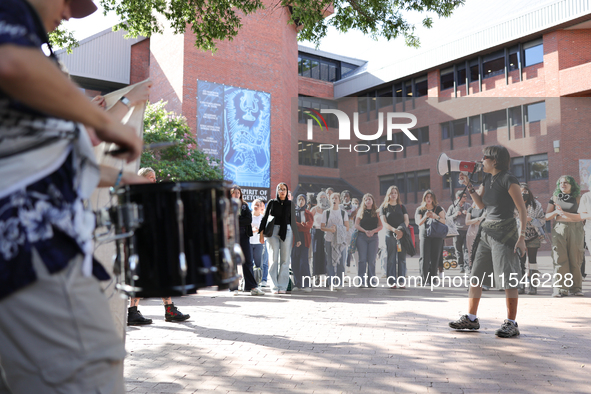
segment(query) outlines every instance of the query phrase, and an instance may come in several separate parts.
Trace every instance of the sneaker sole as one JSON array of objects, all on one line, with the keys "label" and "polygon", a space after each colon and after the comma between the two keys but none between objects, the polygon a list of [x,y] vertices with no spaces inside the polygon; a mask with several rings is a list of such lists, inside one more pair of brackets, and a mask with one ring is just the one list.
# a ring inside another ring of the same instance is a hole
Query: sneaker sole
[{"label": "sneaker sole", "polygon": [[190,315],[186,315],[185,317],[176,319],[170,319],[165,318],[165,321],[168,322],[182,322],[188,320],[190,317]]},{"label": "sneaker sole", "polygon": [[149,321],[149,322],[129,322],[128,321],[127,326],[135,326],[148,325],[153,323],[153,321]]},{"label": "sneaker sole", "polygon": [[518,332],[515,334],[510,335],[506,333],[502,332],[495,332],[495,335],[501,338],[509,338],[513,337],[518,336],[521,334]]},{"label": "sneaker sole", "polygon": [[454,327],[450,325],[448,326],[454,330],[459,331],[476,331],[480,329],[480,327],[474,328],[454,328]]}]

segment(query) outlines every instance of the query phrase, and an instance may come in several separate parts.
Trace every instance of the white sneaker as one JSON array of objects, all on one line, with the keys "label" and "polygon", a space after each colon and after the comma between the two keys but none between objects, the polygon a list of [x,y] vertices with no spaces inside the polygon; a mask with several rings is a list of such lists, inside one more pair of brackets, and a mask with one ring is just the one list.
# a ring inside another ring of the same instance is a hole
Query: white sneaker
[{"label": "white sneaker", "polygon": [[261,296],[266,294],[260,289],[258,288],[252,288],[250,292],[252,296]]},{"label": "white sneaker", "polygon": [[262,281],[260,285],[262,287],[268,287],[267,282],[268,281]]},{"label": "white sneaker", "polygon": [[303,291],[307,293],[308,293],[312,292],[312,288],[310,287],[305,287],[307,288],[303,288]]},{"label": "white sneaker", "polygon": [[301,290],[297,287],[292,287],[291,291],[296,291]]}]

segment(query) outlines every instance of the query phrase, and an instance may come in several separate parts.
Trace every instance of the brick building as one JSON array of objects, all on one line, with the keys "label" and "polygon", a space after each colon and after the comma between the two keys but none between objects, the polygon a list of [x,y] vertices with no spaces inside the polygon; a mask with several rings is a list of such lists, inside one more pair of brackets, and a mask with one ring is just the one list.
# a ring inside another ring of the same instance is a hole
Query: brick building
[{"label": "brick building", "polygon": [[[330,185],[337,189],[349,188],[357,195],[370,191],[381,203],[388,185],[397,184],[410,213],[420,204],[423,190],[431,188],[445,207],[451,203],[450,195],[458,188],[457,175],[442,177],[436,171],[437,157],[443,152],[455,159],[480,160],[483,146],[497,144],[505,145],[511,151],[513,172],[523,181],[527,181],[544,207],[560,174],[572,174],[579,181],[580,168],[591,161],[589,124],[591,84],[591,5],[577,0],[559,0],[543,7],[526,9],[506,20],[391,65],[374,70],[352,53],[347,58],[297,45],[297,27],[288,24],[288,8],[272,8],[247,17],[239,34],[233,41],[219,43],[215,54],[200,51],[193,46],[194,38],[190,32],[177,36],[165,34],[123,43],[122,34],[106,31],[83,41],[70,57],[60,54],[76,81],[93,92],[106,91],[150,77],[155,82],[150,101],[168,100],[168,108],[186,116],[192,129],[197,133],[197,80],[268,92],[271,96],[271,190],[281,180],[297,191],[317,191]],[[337,109],[345,112],[363,135],[377,134],[380,113],[403,112],[414,114],[418,120],[411,130],[418,140],[412,141],[398,129],[388,141],[384,119],[384,132],[371,142],[354,137],[349,141],[338,141],[338,123],[334,115],[325,115],[326,128],[312,123],[312,139],[308,137],[311,110]],[[104,56],[114,45],[122,49],[113,62],[126,69],[127,80],[88,72],[93,56]],[[401,145],[404,149],[397,152],[389,151],[389,145]],[[86,50],[93,45],[104,50],[94,54]],[[335,149],[320,150],[320,144],[334,145]],[[353,112],[358,112],[358,121],[354,123]]]}]

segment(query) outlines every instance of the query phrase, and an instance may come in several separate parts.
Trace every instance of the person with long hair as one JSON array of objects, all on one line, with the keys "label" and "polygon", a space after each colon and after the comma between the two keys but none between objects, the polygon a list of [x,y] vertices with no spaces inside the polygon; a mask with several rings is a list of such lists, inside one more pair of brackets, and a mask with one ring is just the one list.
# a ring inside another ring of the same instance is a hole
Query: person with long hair
[{"label": "person with long hair", "polygon": [[331,208],[324,211],[321,224],[321,230],[325,232],[325,242],[327,274],[329,279],[335,276],[342,278],[344,274],[345,260],[346,239],[349,227],[349,222],[347,213],[340,208],[340,193],[332,193],[330,199],[332,204]]},{"label": "person with long hair", "polygon": [[420,248],[420,255],[419,264],[420,274],[424,283],[430,283],[433,277],[437,275],[439,263],[442,258],[443,238],[434,238],[426,236],[426,229],[425,225],[428,219],[438,220],[445,225],[445,210],[438,204],[436,194],[430,189],[424,192],[421,205],[417,209],[415,213],[415,221],[419,226]]},{"label": "person with long hair", "polygon": [[304,278],[310,278],[310,270],[308,258],[308,253],[311,242],[311,236],[310,231],[313,224],[313,214],[306,209],[306,198],[304,194],[300,194],[297,198],[297,206],[295,209],[297,232],[299,232],[299,236],[304,242],[292,249],[291,262],[294,280],[294,288],[302,289],[306,292],[311,292],[311,287],[310,279],[304,280]]},{"label": "person with long hair", "polygon": [[[591,191],[584,194],[581,199],[579,206],[578,212],[580,215],[582,220],[585,220],[584,230],[585,238],[585,243],[587,248],[591,253]],[[581,266],[581,273],[583,278],[587,277],[586,276],[585,271],[585,260],[583,255],[583,262]],[[589,176],[587,183],[591,188],[591,176]]]},{"label": "person with long hair", "polygon": [[362,199],[362,206],[358,211],[355,221],[355,227],[359,232],[356,243],[359,255],[358,276],[363,278],[367,273],[369,277],[369,285],[371,288],[371,278],[376,276],[375,264],[379,245],[379,240],[378,233],[383,227],[382,222],[378,213],[374,197],[370,193],[366,193]]},{"label": "person with long hair", "polygon": [[[541,225],[545,220],[545,215],[541,204],[535,198],[527,183],[521,183],[520,185],[522,196],[526,206],[527,212],[527,222],[525,240],[527,251],[520,256],[520,261],[522,273],[526,273],[526,260],[529,260],[529,290],[528,294],[533,295],[537,294],[537,285],[531,279],[537,275],[539,281],[539,273],[537,265],[537,252],[541,245],[541,238],[544,236],[540,234],[536,225]],[[519,288],[519,294],[525,294],[524,284],[522,283]]]},{"label": "person with long hair", "polygon": [[[383,224],[386,229],[385,241],[387,258],[386,273],[389,278],[393,278],[394,282],[389,286],[396,288],[396,283],[400,283],[397,277],[406,277],[406,252],[399,241],[404,235],[404,230],[401,226],[409,227],[409,216],[405,207],[401,202],[399,190],[397,186],[390,186],[387,191],[384,201],[379,209]],[[405,288],[404,282],[400,287]],[[400,244],[400,252],[398,250]]]},{"label": "person with long hair", "polygon": [[324,211],[330,208],[329,198],[325,192],[319,192],[316,199],[318,203],[310,210],[314,217],[313,226],[311,231],[312,253],[312,268],[313,266],[312,273],[318,280],[320,275],[324,275],[327,273],[326,268],[326,258],[324,233],[321,229],[322,218]]},{"label": "person with long hair", "polygon": [[[502,146],[489,146],[483,149],[483,164],[484,180],[478,191],[472,186],[467,175],[460,172],[460,183],[465,184],[473,200],[479,208],[487,208],[487,217],[481,224],[476,239],[476,250],[470,280],[468,313],[449,323],[450,327],[457,330],[478,330],[480,326],[477,313],[484,283],[490,287],[493,281],[499,289],[505,289],[507,316],[500,329],[496,330],[495,335],[505,338],[512,337],[520,334],[516,320],[518,300],[518,287],[522,276],[518,254],[525,253],[525,242],[527,214],[518,179],[509,172],[510,158],[509,150]],[[516,207],[519,213],[519,228],[513,213]]]},{"label": "person with long hair", "polygon": [[256,198],[252,203],[253,210],[252,213],[252,221],[251,225],[253,234],[250,238],[250,245],[255,267],[260,268],[262,276],[260,286],[264,288],[267,284],[268,266],[265,262],[263,253],[265,245],[261,243],[258,234],[260,224],[264,214],[265,206],[262,200]]},{"label": "person with long hair", "polygon": [[[548,204],[546,212],[546,220],[555,220],[552,230],[552,254],[554,269],[553,281],[557,284],[553,289],[553,297],[561,297],[569,295],[569,290],[572,295],[583,296],[581,266],[584,256],[584,231],[581,216],[578,212],[580,198],[580,187],[571,175],[563,175],[558,179],[556,188]],[[571,286],[567,285],[566,274],[572,274]]]},{"label": "person with long hair", "polygon": [[250,291],[251,295],[256,296],[260,296],[266,294],[260,289],[259,289],[254,276],[253,267],[253,258],[251,253],[250,238],[253,234],[252,227],[252,214],[248,205],[243,198],[242,192],[239,186],[235,185],[231,188],[231,193],[232,197],[240,200],[241,206],[239,212],[239,229],[240,233],[239,240],[244,256],[244,261],[242,265],[244,280],[244,291],[246,292]]},{"label": "person with long hair", "polygon": [[[301,243],[296,224],[296,216],[294,204],[288,198],[289,189],[286,183],[280,182],[276,188],[276,199],[269,200],[259,230],[259,236],[262,244],[266,236],[267,250],[271,264],[269,273],[274,286],[273,291],[274,294],[286,294],[289,281],[289,265],[292,247],[292,243],[295,242],[295,246],[299,247]],[[264,235],[265,233],[270,234],[265,231],[268,225],[273,225],[272,235]]]}]

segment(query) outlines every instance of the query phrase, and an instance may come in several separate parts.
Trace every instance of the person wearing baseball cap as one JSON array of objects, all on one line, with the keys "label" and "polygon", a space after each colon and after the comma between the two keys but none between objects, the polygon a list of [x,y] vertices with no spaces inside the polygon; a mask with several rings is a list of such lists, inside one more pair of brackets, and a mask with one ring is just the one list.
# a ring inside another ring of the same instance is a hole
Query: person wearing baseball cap
[{"label": "person wearing baseball cap", "polygon": [[122,336],[115,328],[107,300],[100,287],[99,280],[110,279],[105,269],[92,257],[94,218],[85,202],[99,183],[106,186],[120,182],[132,183],[132,179],[113,171],[106,173],[100,172],[85,126],[92,127],[99,139],[117,144],[123,152],[118,156],[128,162],[136,159],[142,151],[142,142],[131,127],[123,125],[91,102],[59,68],[55,55],[46,56],[41,49],[42,44],[49,44],[47,33],[57,28],[63,19],[86,17],[97,9],[91,0],[1,0],[0,5],[0,315],[0,394],[56,393],[75,394],[86,393],[124,394],[123,365],[125,354]]}]

